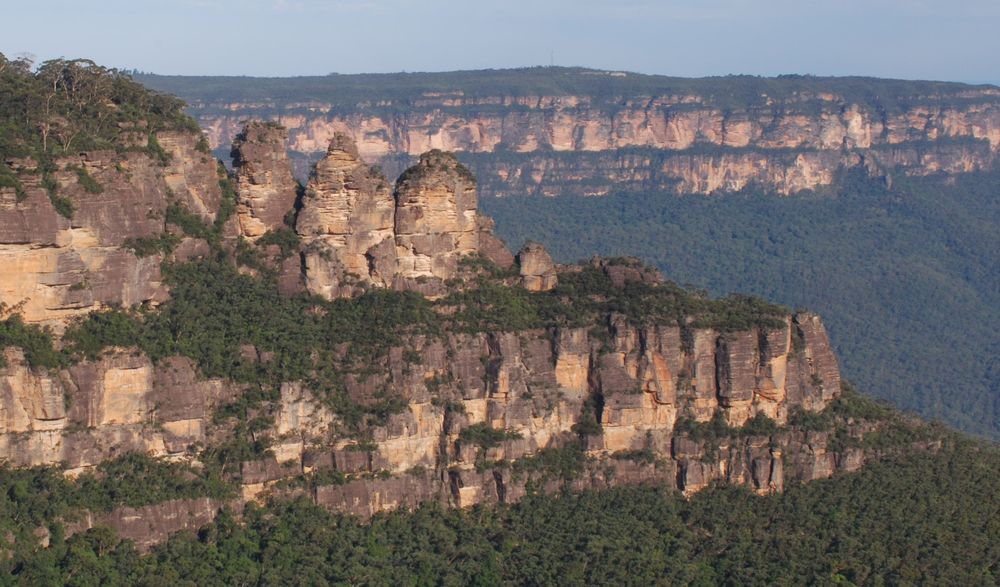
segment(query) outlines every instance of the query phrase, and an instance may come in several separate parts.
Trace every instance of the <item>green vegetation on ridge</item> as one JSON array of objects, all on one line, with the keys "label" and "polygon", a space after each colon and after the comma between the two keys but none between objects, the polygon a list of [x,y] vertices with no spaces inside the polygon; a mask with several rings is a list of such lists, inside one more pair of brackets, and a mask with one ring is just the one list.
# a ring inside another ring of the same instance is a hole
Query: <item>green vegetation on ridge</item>
[{"label": "green vegetation on ridge", "polygon": [[89,314],[67,329],[62,360],[97,359],[106,347],[137,346],[155,361],[178,354],[195,360],[204,376],[225,378],[273,392],[285,381],[302,381],[351,423],[361,423],[364,414],[402,407],[392,398],[385,398],[387,404],[362,408],[349,400],[342,382],[348,373],[365,374],[386,366],[387,351],[412,334],[438,336],[449,330],[462,332],[515,331],[558,326],[587,326],[605,323],[610,313],[619,313],[638,323],[686,323],[686,317],[696,318],[694,326],[706,325],[722,331],[781,325],[788,310],[747,296],[736,296],[715,300],[668,283],[653,285],[633,283],[617,288],[603,272],[588,265],[581,272],[565,274],[559,287],[548,293],[532,293],[503,281],[503,273],[494,267],[482,274],[483,260],[466,262],[473,271],[481,271],[469,288],[433,303],[419,294],[375,288],[356,298],[329,301],[307,296],[288,297],[280,294],[272,274],[255,277],[240,272],[236,264],[224,258],[164,266],[164,278],[171,288],[171,299],[156,308],[113,309]]},{"label": "green vegetation on ridge", "polygon": [[[150,91],[121,71],[103,67],[84,59],[69,60],[57,59],[44,62],[34,69],[30,61],[19,59],[10,61],[0,52],[0,187],[14,187],[19,202],[26,198],[21,179],[7,164],[7,158],[31,158],[35,164],[19,173],[41,174],[41,181],[55,210],[64,217],[71,218],[76,208],[72,200],[59,192],[58,185],[52,175],[56,170],[56,159],[98,149],[113,149],[118,151],[141,150],[165,165],[170,156],[158,145],[155,132],[179,128],[198,133],[197,123],[183,112],[184,103],[178,98]],[[78,183],[89,193],[100,193],[104,188],[83,168],[75,167]]]},{"label": "green vegetation on ridge", "polygon": [[[995,473],[1000,464],[997,448],[951,438],[938,452],[909,454],[870,464],[857,473],[804,484],[791,484],[783,494],[760,497],[740,487],[715,486],[688,499],[656,488],[615,488],[593,493],[530,496],[517,505],[447,510],[431,503],[413,511],[378,515],[368,524],[320,509],[305,499],[275,501],[263,507],[248,505],[240,521],[227,511],[197,532],[182,532],[143,557],[107,529],[97,528],[66,540],[55,531],[50,549],[38,550],[20,542],[0,564],[3,578],[25,584],[125,585],[340,584],[445,585],[782,585],[805,584],[885,585],[901,584],[986,585],[1000,581],[1000,478]],[[24,509],[23,493],[8,493],[7,502]]]},{"label": "green vegetation on ridge", "polygon": [[[151,133],[167,129],[183,129],[198,131],[196,123],[183,112],[184,103],[178,98],[150,91],[121,71],[103,67],[84,59],[71,60],[57,59],[44,62],[33,70],[30,62],[19,60],[10,61],[0,53],[0,153],[5,157],[32,157],[44,165],[50,158],[95,149],[127,149],[122,137],[130,132]],[[96,184],[90,183],[88,189],[97,189]]]},{"label": "green vegetation on ridge", "polygon": [[[99,357],[108,346],[138,346],[155,359],[178,354],[195,360],[204,375],[224,377],[246,384],[247,394],[218,411],[219,420],[237,419],[237,442],[209,448],[204,470],[130,455],[101,464],[95,472],[70,481],[55,469],[0,469],[0,583],[57,585],[408,584],[597,584],[992,584],[1000,580],[1000,482],[998,449],[917,424],[848,392],[822,414],[794,413],[795,426],[830,433],[829,448],[875,448],[893,455],[854,474],[804,485],[790,483],[785,494],[759,498],[738,487],[714,487],[689,499],[649,487],[550,496],[532,495],[518,505],[452,511],[428,504],[415,511],[379,515],[369,524],[321,510],[304,498],[249,506],[239,519],[227,510],[197,532],[183,532],[145,556],[102,526],[67,538],[63,528],[84,510],[100,512],[123,506],[139,507],[177,498],[233,496],[233,488],[224,481],[225,467],[267,447],[251,434],[262,423],[252,404],[272,398],[279,381],[302,378],[346,417],[379,417],[400,406],[387,397],[377,406],[352,406],[337,380],[352,369],[376,370],[386,349],[411,333],[434,335],[447,328],[516,330],[574,323],[621,312],[633,320],[680,321],[687,315],[721,330],[773,325],[785,309],[741,295],[719,300],[672,285],[610,287],[608,279],[593,267],[563,278],[555,292],[536,295],[500,282],[502,271],[480,266],[487,275],[469,290],[434,304],[417,295],[380,290],[335,302],[279,295],[273,278],[246,243],[234,255],[264,275],[246,276],[220,246],[221,224],[232,212],[231,186],[223,178],[224,206],[214,227],[175,207],[168,212],[170,222],[209,241],[217,257],[163,268],[173,296],[158,308],[115,309],[88,316],[69,329],[59,352],[51,334],[0,308],[0,345],[22,347],[31,366],[51,369],[75,360]],[[568,480],[583,469],[586,453],[572,446],[540,453],[512,464],[514,475],[544,473]],[[774,422],[758,417],[739,430],[718,419],[705,424],[682,421],[678,432],[709,442],[729,436],[768,434],[778,431]],[[465,428],[461,440],[486,448],[513,437],[511,432],[479,425]],[[855,439],[837,423],[853,418],[885,421],[877,434]],[[989,203],[978,218],[968,217],[969,239],[995,224]],[[898,192],[886,192],[866,212],[891,218]],[[995,278],[995,271],[962,264],[970,281]],[[829,239],[829,228],[817,221],[804,234],[810,239]],[[615,457],[644,463],[651,455],[635,450]],[[739,233],[724,223],[715,240],[725,242]],[[942,444],[939,451],[907,451],[915,443]],[[291,235],[275,234],[266,240],[287,249]],[[956,237],[948,246],[969,255],[966,241]],[[686,241],[655,243],[668,253]],[[18,181],[0,167],[0,183]],[[984,355],[996,357],[987,336]],[[935,237],[929,222],[917,226]],[[947,216],[947,206],[927,209]]]}]

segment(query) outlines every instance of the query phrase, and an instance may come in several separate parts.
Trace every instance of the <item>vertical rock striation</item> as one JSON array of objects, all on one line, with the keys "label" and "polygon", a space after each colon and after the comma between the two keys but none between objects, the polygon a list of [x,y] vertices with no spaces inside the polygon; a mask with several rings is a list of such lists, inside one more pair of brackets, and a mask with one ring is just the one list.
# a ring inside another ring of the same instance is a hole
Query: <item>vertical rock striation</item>
[{"label": "vertical rock striation", "polygon": [[554,262],[543,246],[538,243],[531,242],[526,244],[517,255],[517,261],[519,265],[519,272],[525,289],[535,292],[552,290],[559,283]]},{"label": "vertical rock striation", "polygon": [[[619,77],[596,71],[569,70],[560,72],[469,72],[469,84],[509,86],[522,76],[526,84],[515,90],[488,95],[460,90],[464,83],[453,80],[454,91],[421,91],[414,86],[400,87],[388,79],[382,81],[395,97],[380,100],[380,110],[365,102],[304,102],[274,96],[272,100],[241,99],[235,87],[231,98],[212,98],[189,83],[183,89],[215,146],[227,145],[247,115],[277,120],[291,129],[290,146],[302,160],[323,149],[333,132],[347,133],[358,141],[362,156],[371,161],[398,161],[433,148],[466,153],[462,160],[476,172],[485,194],[602,195],[614,192],[663,191],[704,194],[755,187],[784,194],[830,185],[844,167],[858,167],[875,176],[959,173],[992,168],[1000,145],[1000,90],[995,87],[869,79],[808,78],[679,80],[626,74]],[[535,75],[543,75],[546,87],[556,83],[551,94],[537,94]],[[334,93],[353,82],[341,75]],[[571,84],[556,90],[564,79]],[[361,83],[370,88],[371,77]]]},{"label": "vertical rock striation", "polygon": [[418,163],[404,172],[397,181],[395,192],[396,208],[395,227],[397,258],[396,287],[406,287],[409,282],[424,279],[445,280],[455,275],[460,257],[479,253],[480,228],[477,224],[477,202],[475,177],[451,154],[438,151],[431,151],[422,155]]},{"label": "vertical rock striation", "polygon": [[[431,304],[443,328],[400,332],[377,353],[367,354],[357,369],[346,360],[334,391],[309,379],[276,382],[254,433],[271,440],[270,450],[234,464],[226,473],[242,487],[242,502],[281,492],[307,474],[344,483],[309,487],[309,497],[322,506],[362,516],[432,500],[456,506],[517,501],[534,486],[546,491],[641,482],[693,492],[716,480],[745,484],[762,493],[780,490],[787,479],[815,479],[860,466],[868,456],[856,445],[837,445],[821,432],[784,428],[793,412],[822,410],[841,393],[839,369],[820,318],[812,314],[776,315],[765,321],[700,323],[696,315],[634,313],[625,304],[601,311],[594,323],[508,330],[485,321],[449,323],[456,308]],[[0,190],[0,258],[12,279],[0,283],[1,302],[12,305],[29,292],[24,312],[31,321],[62,320],[108,304],[162,299],[167,293],[158,280],[162,253],[140,258],[125,246],[128,239],[159,236],[166,228],[164,212],[173,201],[209,221],[222,198],[214,163],[196,152],[196,134],[164,134],[160,143],[175,156],[158,163],[142,153],[89,153],[63,161],[53,178],[78,207],[71,220],[59,215],[37,177],[25,173],[24,197]],[[391,188],[382,174],[362,161],[351,139],[337,134],[309,182],[294,226],[301,242],[288,261],[303,273],[306,290],[329,299],[354,295],[367,287],[389,287],[439,296],[461,281],[460,260],[479,255],[511,269],[516,259],[492,233],[492,221],[476,214],[476,180],[452,155],[431,150]],[[75,473],[127,452],[195,461],[201,449],[232,441],[237,431],[215,418],[218,409],[250,391],[250,386],[200,376],[194,360],[174,356],[153,361],[135,348],[108,348],[100,357],[49,370],[30,367],[22,349],[0,347],[0,458],[16,466],[57,465]],[[295,197],[286,159],[279,152],[282,130],[251,123],[236,150],[241,235],[252,240],[280,226]],[[98,523],[113,524],[146,548],[170,531],[204,523],[220,503],[190,500],[90,516],[76,530]],[[541,245],[528,244],[517,256],[518,272],[491,272],[489,278],[540,293],[557,287],[557,269]],[[632,259],[593,259],[591,268],[558,267],[561,272],[598,270],[608,282],[600,297],[613,297],[613,289],[665,287],[661,275]],[[579,461],[573,475],[553,479],[542,472],[546,453],[568,449]],[[707,422],[729,434],[713,446],[690,431]],[[375,408],[371,418],[332,409],[346,397],[353,408]],[[773,432],[740,432],[741,427],[767,416]],[[98,191],[78,187],[81,167],[104,187]],[[250,346],[247,359],[266,363],[265,353]],[[344,343],[334,351],[346,357],[352,352]]]},{"label": "vertical rock striation", "polygon": [[302,255],[307,288],[310,292],[328,298],[348,296],[356,292],[359,286],[372,285],[385,287],[391,284],[396,271],[396,250],[394,236],[395,202],[388,182],[378,169],[365,164],[359,157],[355,145],[344,135],[336,135],[330,143],[326,156],[318,163],[308,183],[296,224],[296,229],[304,244]]},{"label": "vertical rock striation", "polygon": [[450,154],[434,151],[426,154],[399,178],[394,191],[379,170],[361,161],[355,144],[344,134],[336,134],[330,144],[326,156],[318,162],[307,186],[295,227],[303,243],[301,255],[307,291],[329,299],[353,295],[370,286],[417,290],[431,296],[444,292],[444,281],[454,276],[462,256],[481,254],[505,268],[514,262],[503,243],[492,234],[493,221],[477,215],[475,178]]},{"label": "vertical rock striation", "polygon": [[[0,302],[10,307],[19,306],[26,322],[43,323],[61,329],[69,319],[110,304],[130,305],[164,300],[167,294],[160,275],[161,251],[140,257],[128,243],[158,238],[166,231],[165,214],[168,205],[174,201],[207,221],[213,220],[222,198],[215,160],[197,150],[198,133],[166,130],[155,136],[165,156],[161,161],[138,149],[89,151],[56,160],[46,182],[36,162],[30,159],[11,159],[6,162],[22,179],[23,195],[11,187],[0,187],[0,266],[4,271],[0,284]],[[54,202],[61,200],[72,205],[72,211],[57,211]]]},{"label": "vertical rock striation", "polygon": [[287,130],[275,124],[254,121],[247,124],[234,141],[232,150],[233,164],[236,176],[236,189],[239,196],[237,212],[242,235],[251,240],[255,240],[268,231],[282,228],[287,213],[293,212],[296,196],[297,184],[292,175],[292,168],[286,151]]}]

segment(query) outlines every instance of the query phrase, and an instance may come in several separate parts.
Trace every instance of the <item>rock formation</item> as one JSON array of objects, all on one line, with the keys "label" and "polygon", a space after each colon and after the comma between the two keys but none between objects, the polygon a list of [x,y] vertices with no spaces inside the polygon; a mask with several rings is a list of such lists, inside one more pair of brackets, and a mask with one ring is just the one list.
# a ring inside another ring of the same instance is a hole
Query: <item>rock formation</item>
[{"label": "rock formation", "polygon": [[492,234],[492,220],[477,215],[475,179],[451,154],[434,151],[424,154],[418,163],[400,177],[393,192],[381,171],[362,162],[354,144],[346,135],[336,134],[331,142],[326,155],[317,165],[308,184],[295,228],[303,241],[304,277],[308,291],[328,299],[352,295],[367,286],[413,289],[428,294],[441,293],[444,280],[454,277],[461,257],[482,253],[502,266],[510,266],[512,258],[503,243]]},{"label": "rock formation", "polygon": [[395,228],[398,265],[396,278],[403,282],[425,278],[448,279],[455,274],[461,256],[478,253],[480,228],[477,224],[477,201],[475,177],[450,154],[434,150],[421,155],[419,162],[401,175],[397,181],[395,193],[396,203]]},{"label": "rock formation", "polygon": [[[713,420],[736,429],[765,416],[781,426],[796,412],[821,410],[840,394],[840,371],[820,319],[804,312],[736,329],[699,323],[695,316],[633,320],[616,308],[592,324],[515,330],[487,326],[398,333],[383,354],[373,354],[359,370],[342,372],[336,389],[355,406],[391,405],[380,418],[353,423],[308,379],[275,383],[257,434],[272,440],[268,453],[242,459],[226,472],[242,491],[236,504],[294,490],[286,482],[313,473],[339,475],[343,483],[314,486],[308,496],[322,506],[363,516],[432,499],[454,506],[515,501],[527,493],[529,480],[550,491],[558,486],[534,473],[514,474],[509,464],[571,447],[589,457],[570,487],[600,487],[622,483],[650,483],[692,492],[717,479],[745,484],[762,493],[780,490],[788,479],[816,479],[859,466],[871,455],[856,447],[829,448],[825,434],[786,427],[772,433],[734,434],[712,447],[684,429]],[[55,178],[78,207],[71,220],[58,215],[44,187],[24,173],[24,197],[0,190],[0,258],[5,264],[1,303],[22,306],[27,320],[65,326],[66,319],[112,303],[130,304],[166,299],[158,274],[163,251],[138,258],[127,239],[160,238],[167,229],[178,232],[176,257],[193,255],[208,242],[184,236],[164,219],[168,205],[179,204],[198,219],[213,220],[222,200],[217,168],[197,150],[195,134],[162,134],[160,144],[174,155],[161,166],[144,153],[90,153],[62,161]],[[465,286],[459,260],[485,258],[509,270],[515,259],[492,233],[492,221],[476,214],[476,180],[452,155],[432,150],[400,177],[393,192],[382,174],[361,161],[351,140],[338,134],[309,182],[295,225],[299,239],[275,267],[302,279],[308,292],[330,298],[352,296],[367,287],[390,287],[437,295]],[[74,474],[129,451],[194,462],[202,449],[233,440],[234,430],[216,419],[219,408],[259,388],[201,375],[193,360],[175,356],[153,361],[136,348],[108,348],[98,357],[46,369],[30,367],[21,348],[0,348],[0,458],[16,466],[57,465]],[[251,124],[237,150],[239,219],[242,235],[251,239],[279,226],[291,200],[286,163],[276,151],[281,130]],[[520,282],[532,293],[552,290],[563,272],[599,271],[611,288],[666,287],[658,273],[631,259],[593,260],[592,267],[556,267],[540,245],[527,245],[517,256],[519,276],[501,270],[490,273],[503,287]],[[96,524],[113,524],[144,547],[164,538],[166,532],[203,524],[221,504],[203,498],[87,516],[69,529],[76,532]],[[240,243],[234,226],[210,243],[217,255],[255,255],[244,271],[261,271],[281,247]],[[243,359],[263,366],[267,353],[248,345]],[[103,191],[82,189],[80,167],[103,186]],[[456,310],[444,304],[427,306],[444,318]],[[351,354],[342,344],[333,352]]]},{"label": "rock formation", "polygon": [[492,262],[502,269],[508,269],[512,267],[515,261],[513,254],[511,253],[504,242],[494,234],[494,222],[491,218],[480,215],[477,219],[477,229],[479,232],[479,252],[483,257]]},{"label": "rock formation", "polygon": [[[250,465],[241,479],[251,492],[300,471],[327,467],[346,473],[387,471],[396,475],[418,466],[432,469],[443,461],[468,474],[476,467],[477,449],[460,441],[460,432],[475,423],[519,433],[520,437],[488,450],[489,459],[516,459],[571,440],[578,422],[598,424],[602,433],[591,438],[587,449],[595,455],[650,449],[663,458],[670,458],[675,423],[682,417],[704,422],[718,415],[737,428],[760,413],[782,424],[795,409],[819,410],[840,393],[839,371],[822,324],[814,314],[788,316],[782,327],[727,333],[701,328],[686,335],[679,325],[633,324],[622,316],[613,316],[603,335],[591,328],[447,335],[443,338],[410,337],[369,375],[346,379],[347,393],[363,402],[387,392],[408,402],[406,409],[370,431],[374,444],[366,455],[351,448],[354,439],[331,437],[330,428],[339,418],[300,383],[284,383],[273,428],[275,462],[258,472]],[[0,369],[0,452],[7,461],[21,466],[60,464],[72,469],[92,466],[124,450],[190,459],[190,446],[211,441],[209,430],[214,408],[243,392],[241,386],[220,380],[201,380],[191,360],[174,357],[156,364],[130,349],[116,349],[101,358],[51,373],[27,367],[19,350],[5,350],[6,367]],[[585,407],[596,398],[601,408],[595,412]]]},{"label": "rock formation", "polygon": [[536,292],[552,290],[558,283],[555,265],[550,256],[541,244],[532,242],[526,244],[517,255],[517,260],[519,267],[519,272],[524,286],[527,290]]},{"label": "rock formation", "polygon": [[394,227],[395,203],[389,184],[381,172],[361,161],[353,142],[344,135],[336,135],[330,143],[326,156],[318,163],[308,184],[295,227],[305,246],[303,254],[307,289],[312,293],[331,298],[352,294],[360,285],[390,286],[395,275],[397,265]]},{"label": "rock formation", "polygon": [[297,184],[292,175],[292,170],[286,149],[287,131],[278,125],[254,121],[247,124],[233,142],[232,154],[236,180],[236,187],[239,198],[237,212],[242,235],[250,240],[254,240],[270,230],[283,228],[286,215],[292,212],[295,202]]},{"label": "rock formation", "polygon": [[117,454],[130,451],[160,455],[185,455],[191,446],[207,441],[214,408],[240,391],[238,386],[219,380],[202,380],[191,360],[175,357],[155,365],[146,357],[129,349],[114,350],[98,361],[88,361],[57,372],[28,368],[21,350],[10,347],[2,352],[8,366],[0,370],[0,453],[5,461],[17,466],[61,465],[71,470],[93,466]]}]

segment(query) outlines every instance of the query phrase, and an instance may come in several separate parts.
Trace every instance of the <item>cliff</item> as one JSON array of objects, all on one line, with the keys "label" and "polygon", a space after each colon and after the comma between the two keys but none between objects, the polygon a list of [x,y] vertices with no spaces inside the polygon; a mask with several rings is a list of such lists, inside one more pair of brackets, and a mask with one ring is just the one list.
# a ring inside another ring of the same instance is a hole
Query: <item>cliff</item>
[{"label": "cliff", "polygon": [[362,160],[382,164],[391,173],[401,171],[400,162],[432,148],[459,152],[480,180],[485,194],[603,195],[613,190],[647,190],[702,194],[740,190],[749,186],[786,194],[830,184],[840,169],[861,166],[873,175],[959,173],[991,167],[1000,141],[1000,90],[987,86],[849,78],[817,78],[792,76],[774,79],[739,77],[692,80],[616,72],[551,68],[525,70],[372,76],[336,76],[290,80],[255,80],[254,85],[235,79],[146,77],[145,82],[178,93],[187,100],[214,147],[226,148],[247,116],[273,120],[289,128],[288,145],[301,165],[300,174],[337,132],[354,138]]},{"label": "cliff", "polygon": [[[638,479],[694,492],[716,477],[750,485],[763,492],[780,489],[786,478],[825,478],[843,466],[845,455],[826,450],[827,435],[811,437],[793,429],[736,439],[720,453],[707,455],[703,444],[675,431],[678,421],[707,422],[719,417],[736,430],[763,414],[781,426],[798,410],[819,411],[841,393],[838,368],[819,318],[798,313],[774,327],[733,333],[666,325],[636,325],[618,316],[603,330],[576,328],[450,335],[440,338],[414,337],[393,348],[368,376],[347,378],[346,393],[361,403],[371,403],[386,395],[404,400],[403,408],[380,424],[366,426],[362,439],[346,432],[343,419],[302,382],[285,382],[273,407],[275,419],[265,433],[273,439],[270,457],[240,463],[237,476],[245,500],[300,476],[338,473],[340,481],[329,487],[317,486],[316,502],[362,516],[425,499],[439,499],[458,505],[515,499],[518,482],[495,480],[492,471],[509,476],[508,464],[560,447],[573,447],[583,439],[587,453],[606,465],[633,470]],[[79,472],[126,451],[180,459],[200,458],[195,447],[224,441],[228,431],[213,418],[218,407],[249,391],[244,385],[199,377],[191,360],[172,358],[155,363],[133,349],[108,349],[103,357],[54,372],[28,367],[21,352],[8,348],[0,378],[3,412],[0,451],[8,462],[20,466],[57,465]],[[647,466],[629,465],[611,455],[650,454]]]},{"label": "cliff", "polygon": [[[232,504],[303,494],[324,507],[363,516],[431,500],[455,506],[516,501],[529,492],[642,483],[695,492],[716,479],[750,486],[761,494],[780,490],[788,480],[824,478],[879,456],[859,442],[880,429],[863,418],[846,418],[836,440],[831,427],[803,426],[801,420],[840,404],[841,375],[820,318],[740,296],[717,300],[678,287],[635,259],[595,259],[587,265],[557,266],[539,244],[529,244],[515,257],[492,233],[492,220],[477,214],[476,178],[453,155],[433,149],[390,185],[346,135],[335,135],[303,191],[294,183],[279,126],[251,122],[234,145],[235,174],[231,177],[208,157],[196,131],[180,128],[116,135],[115,149],[52,153],[44,145],[32,156],[3,158],[14,180],[0,189],[4,284],[0,297],[0,458],[16,467],[56,466],[71,477],[96,471],[123,455],[141,453],[215,476],[237,489]],[[227,501],[206,497],[86,513],[69,531],[106,523],[146,547],[173,531],[199,526]]]},{"label": "cliff", "polygon": [[[163,131],[152,138],[165,155],[161,160],[143,151],[149,139],[144,136],[131,149],[121,152],[111,149],[55,158],[52,173],[41,174],[37,161],[29,157],[7,159],[6,163],[20,179],[18,187],[0,187],[0,267],[4,267],[0,286],[0,302],[18,309],[26,321],[48,324],[60,328],[73,317],[113,305],[157,304],[168,297],[160,272],[161,260],[183,258],[197,249],[196,239],[186,238],[168,218],[168,209],[183,209],[199,221],[215,222],[222,198],[217,161],[195,148],[201,137],[194,131]],[[69,211],[55,207],[59,201],[68,202]]]}]

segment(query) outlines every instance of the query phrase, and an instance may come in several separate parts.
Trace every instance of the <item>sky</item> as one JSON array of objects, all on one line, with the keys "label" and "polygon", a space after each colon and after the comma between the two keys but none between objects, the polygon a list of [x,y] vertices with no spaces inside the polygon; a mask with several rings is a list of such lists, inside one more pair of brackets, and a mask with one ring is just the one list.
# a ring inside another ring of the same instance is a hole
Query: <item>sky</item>
[{"label": "sky", "polygon": [[851,75],[1000,83],[1000,0],[305,0],[3,0],[5,17],[0,49],[8,58],[29,54],[39,62],[52,58],[88,58],[107,66],[164,74],[284,76],[371,72],[439,71],[548,65],[580,66],[692,77],[731,74],[775,75],[780,74]]}]

